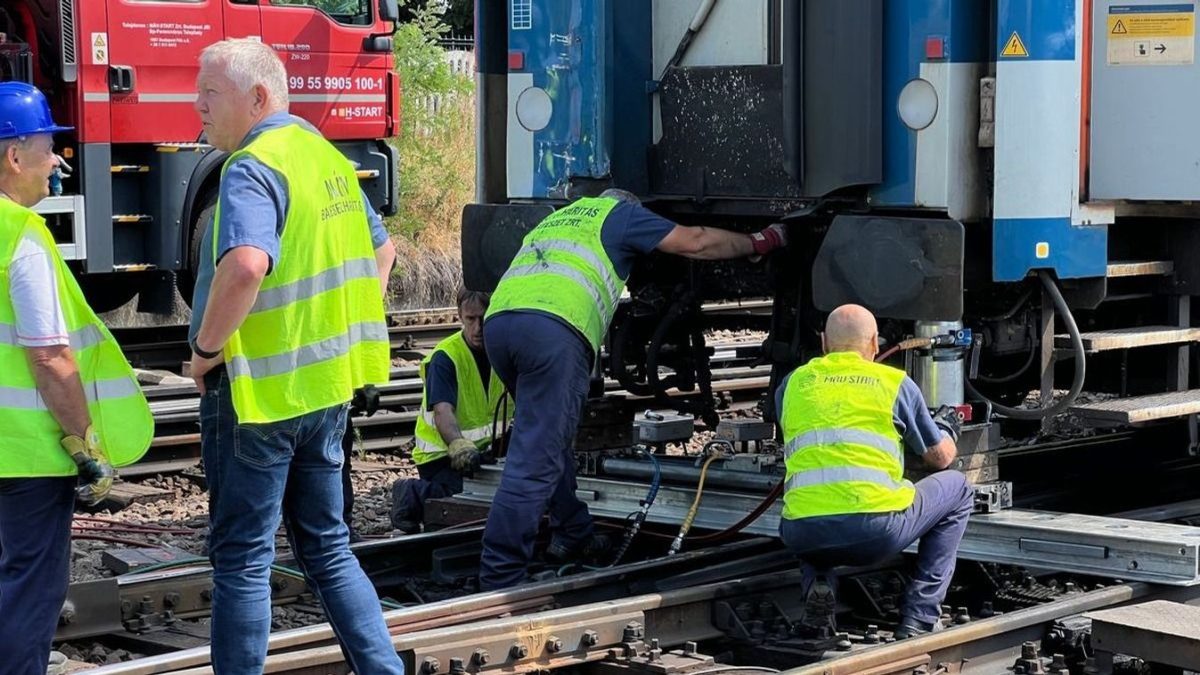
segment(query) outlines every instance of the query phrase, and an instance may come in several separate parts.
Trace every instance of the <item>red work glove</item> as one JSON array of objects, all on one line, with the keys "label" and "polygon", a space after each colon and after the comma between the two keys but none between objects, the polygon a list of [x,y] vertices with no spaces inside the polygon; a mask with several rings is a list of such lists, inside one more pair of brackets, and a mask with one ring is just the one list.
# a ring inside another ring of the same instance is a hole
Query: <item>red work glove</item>
[{"label": "red work glove", "polygon": [[763,256],[770,252],[787,244],[787,235],[785,227],[782,223],[775,223],[764,229],[751,235],[750,234],[755,256]]}]

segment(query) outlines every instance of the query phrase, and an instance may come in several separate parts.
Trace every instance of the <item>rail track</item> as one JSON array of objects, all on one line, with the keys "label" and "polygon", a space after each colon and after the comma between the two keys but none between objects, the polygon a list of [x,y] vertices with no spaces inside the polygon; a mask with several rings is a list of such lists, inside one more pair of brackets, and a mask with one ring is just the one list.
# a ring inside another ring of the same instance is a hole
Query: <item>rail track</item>
[{"label": "rail track", "polygon": [[[898,598],[892,587],[906,572],[899,558],[873,567],[842,570],[842,620],[835,635],[816,640],[796,629],[804,607],[800,576],[793,558],[773,539],[749,538],[673,556],[661,556],[666,543],[647,537],[637,553],[646,559],[624,565],[559,576],[500,592],[476,593],[455,575],[469,576],[478,548],[478,526],[356,546],[357,555],[385,599],[412,599],[404,589],[417,577],[438,576],[451,584],[447,597],[384,612],[395,646],[412,674],[561,672],[582,675],[642,675],[788,672],[800,675],[900,675],[1034,673],[1068,674],[1114,672],[1096,669],[1096,651],[1089,642],[1086,613],[1144,601],[1200,602],[1200,587],[1169,587],[979,563],[961,563],[947,606],[949,630],[899,642],[891,639],[888,604]],[[107,604],[108,622],[93,622],[91,636],[108,630],[127,633],[125,644],[163,648],[178,643],[147,627],[173,609],[175,620],[204,613],[206,578],[200,570],[133,575],[103,582],[118,589]],[[323,624],[272,634],[266,672],[306,674],[349,672],[329,626]],[[97,669],[97,675],[211,672],[207,647],[199,646]],[[1151,520],[1196,517],[1200,508],[1195,500],[1127,514]],[[305,593],[301,582],[275,583],[275,602],[296,602]]]},{"label": "rail track", "polygon": [[[379,591],[393,643],[412,675],[453,675],[560,671],[565,675],[752,675],[782,672],[810,675],[1052,674],[1159,673],[1147,665],[1170,649],[1127,651],[1116,657],[1093,644],[1090,613],[1153,600],[1200,604],[1200,586],[1168,587],[1091,574],[1073,574],[1012,564],[961,561],[944,610],[948,630],[897,643],[891,636],[911,562],[900,556],[870,568],[842,570],[837,629],[814,634],[803,625],[802,581],[794,559],[776,540],[733,531],[690,536],[683,555],[664,555],[675,530],[669,523],[647,521],[624,565],[604,568],[534,566],[534,582],[504,592],[478,593],[473,581],[479,553],[478,506],[465,505],[459,513],[443,513],[442,524],[460,522],[446,530],[355,545],[353,549]],[[1018,481],[1017,505],[1114,515],[1135,520],[1200,522],[1200,500],[1194,499],[1200,460],[1169,451],[1180,442],[1151,429],[1044,438],[1034,444],[1000,446],[1006,479]],[[95,670],[96,674],[211,673],[205,629],[195,623],[210,611],[211,583],[203,561],[75,585],[71,588],[72,613],[58,637],[109,641],[152,656]],[[162,433],[147,460],[122,472],[129,477],[195,463],[197,402],[193,386],[147,388]],[[408,441],[421,395],[415,367],[398,367],[382,391],[382,413],[355,421],[366,450],[393,449]],[[272,633],[266,672],[316,674],[349,672],[328,624]],[[757,345],[733,341],[715,344],[714,391],[727,393],[732,406],[751,405],[767,386],[766,371],[750,367],[758,357]],[[419,355],[458,326],[413,317],[414,324],[393,326],[393,352]],[[272,580],[274,603],[301,607],[314,603],[303,583],[282,558]],[[1165,455],[1166,460],[1139,463],[1158,467],[1153,475],[1136,468],[1121,476],[1095,476],[1096,456],[1132,453]],[[1188,648],[1169,655],[1200,672],[1200,636]],[[710,311],[753,314],[762,308],[733,307]],[[601,524],[618,531],[627,523],[615,516]],[[1095,548],[1081,547],[1079,555],[1097,555]],[[620,391],[617,382],[605,383],[610,394]]]}]

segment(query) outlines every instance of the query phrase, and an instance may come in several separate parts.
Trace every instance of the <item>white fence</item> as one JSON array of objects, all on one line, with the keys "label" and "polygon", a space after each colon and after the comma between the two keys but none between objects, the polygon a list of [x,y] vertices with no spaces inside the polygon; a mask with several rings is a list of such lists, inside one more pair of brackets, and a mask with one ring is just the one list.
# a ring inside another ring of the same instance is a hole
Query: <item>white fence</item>
[{"label": "white fence", "polygon": [[[472,50],[447,50],[444,55],[453,73],[469,78],[473,78],[475,66],[475,56]],[[454,104],[457,97],[438,94],[426,97],[420,104],[432,115],[437,115],[448,105]]]}]

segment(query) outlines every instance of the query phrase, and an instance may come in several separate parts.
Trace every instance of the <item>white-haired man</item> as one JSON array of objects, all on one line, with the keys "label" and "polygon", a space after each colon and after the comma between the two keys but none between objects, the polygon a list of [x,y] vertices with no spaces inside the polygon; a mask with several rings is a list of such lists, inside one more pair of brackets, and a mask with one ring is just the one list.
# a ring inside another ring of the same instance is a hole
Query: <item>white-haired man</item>
[{"label": "white-haired man", "polygon": [[216,266],[198,279],[199,318],[192,342],[192,373],[201,391],[202,450],[210,494],[209,556],[214,568],[212,655],[215,673],[262,673],[271,621],[269,574],[274,557],[274,535],[282,516],[297,564],[322,603],[355,673],[403,673],[403,666],[391,644],[374,589],[349,549],[348,530],[342,516],[341,443],[349,402],[356,388],[388,381],[390,361],[381,290],[395,255],[389,241],[373,241],[367,223],[371,210],[360,190],[352,164],[313,128],[288,114],[287,74],[275,51],[255,40],[235,38],[211,45],[202,52],[196,106],[209,144],[230,154],[223,167],[216,215],[201,256]]}]

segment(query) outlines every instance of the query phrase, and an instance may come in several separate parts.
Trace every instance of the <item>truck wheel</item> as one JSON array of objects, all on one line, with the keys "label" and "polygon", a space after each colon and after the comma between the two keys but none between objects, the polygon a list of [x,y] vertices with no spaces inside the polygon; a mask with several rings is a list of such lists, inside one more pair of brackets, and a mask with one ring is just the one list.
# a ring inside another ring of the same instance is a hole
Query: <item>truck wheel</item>
[{"label": "truck wheel", "polygon": [[192,228],[187,255],[187,267],[176,274],[176,284],[182,298],[189,308],[191,307],[200,265],[200,250],[204,235],[214,222],[217,201],[215,193],[204,200],[203,206],[199,211]]}]

